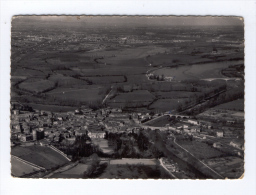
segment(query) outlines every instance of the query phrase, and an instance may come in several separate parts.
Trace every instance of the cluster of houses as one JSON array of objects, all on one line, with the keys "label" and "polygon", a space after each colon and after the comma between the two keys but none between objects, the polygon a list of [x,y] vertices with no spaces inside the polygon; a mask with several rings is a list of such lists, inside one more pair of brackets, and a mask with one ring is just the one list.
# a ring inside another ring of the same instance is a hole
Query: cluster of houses
[{"label": "cluster of houses", "polygon": [[[111,132],[114,133],[127,132],[125,133],[136,132],[141,128],[154,130],[155,129],[162,131],[170,130],[180,134],[196,135],[210,135],[210,132],[214,132],[213,136],[217,138],[228,137],[230,136],[226,130],[213,128],[211,122],[182,117],[179,117],[178,122],[161,127],[147,126],[145,122],[160,116],[159,114],[153,115],[146,113],[127,113],[118,108],[105,108],[97,110],[96,111],[91,109],[81,107],[81,108],[71,112],[60,113],[56,113],[45,111],[33,110],[35,111],[25,111],[21,109],[13,109],[11,117],[11,139],[13,143],[33,144],[38,143],[41,145],[45,145],[53,143],[59,143],[64,140],[70,143],[74,143],[77,136],[87,135],[91,138],[105,138],[107,133]],[[237,144],[234,140],[229,145],[242,150],[243,144]],[[217,142],[212,146],[219,149],[222,145]]]},{"label": "cluster of houses", "polygon": [[28,111],[13,110],[11,117],[11,140],[18,140],[21,142],[30,142],[39,141],[44,139],[44,145],[48,140],[48,143],[55,142],[59,142],[64,139],[71,140],[75,140],[75,137],[80,135],[87,134],[92,138],[104,138],[105,134],[105,126],[101,123],[104,119],[107,113],[105,115],[99,112],[96,113],[89,109],[85,110],[77,110],[73,112],[61,113],[55,113],[44,111],[35,110],[34,112]]},{"label": "cluster of houses", "polygon": [[33,110],[35,111],[25,111],[21,109],[13,109],[11,117],[11,140],[14,142],[33,143],[37,141],[41,144],[46,145],[55,142],[60,142],[63,140],[74,142],[77,136],[87,135],[91,138],[105,138],[107,132],[132,132],[136,126],[141,123],[141,120],[145,119],[146,115],[141,115],[124,113],[121,109],[117,108],[106,108],[95,111],[91,109],[81,107],[81,108],[71,112],[60,113],[56,113],[45,111]]}]

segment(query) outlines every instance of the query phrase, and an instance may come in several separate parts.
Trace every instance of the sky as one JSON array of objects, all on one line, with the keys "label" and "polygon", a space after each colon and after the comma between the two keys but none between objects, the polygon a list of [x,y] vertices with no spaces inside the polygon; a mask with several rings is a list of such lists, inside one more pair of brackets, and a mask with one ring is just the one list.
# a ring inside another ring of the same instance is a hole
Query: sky
[{"label": "sky", "polygon": [[243,19],[239,17],[231,17],[233,16],[228,17],[196,16],[163,16],[159,17],[139,16],[121,16],[123,17],[117,16],[24,16],[14,18],[15,23],[19,21],[25,22],[33,20],[40,22],[46,22],[52,23],[56,22],[61,23],[81,23],[86,25],[105,26],[151,26],[149,25],[156,26],[170,26],[177,25],[186,26],[190,25],[201,26],[214,26],[218,25],[225,26],[243,26]]}]

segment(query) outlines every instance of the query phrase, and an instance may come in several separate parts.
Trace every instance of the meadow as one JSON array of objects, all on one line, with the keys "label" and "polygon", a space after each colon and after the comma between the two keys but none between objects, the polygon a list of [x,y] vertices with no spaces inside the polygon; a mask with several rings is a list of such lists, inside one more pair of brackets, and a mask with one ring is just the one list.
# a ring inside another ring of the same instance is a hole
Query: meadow
[{"label": "meadow", "polygon": [[166,179],[170,179],[170,177],[163,168],[158,165],[152,165],[134,164],[112,165],[110,164],[102,174],[101,174],[99,178],[116,179],[139,179],[137,178],[144,179],[160,179],[158,178]]},{"label": "meadow", "polygon": [[51,89],[55,87],[55,83],[51,81],[47,80],[38,80],[34,81],[34,79],[30,80],[27,80],[23,82],[20,85],[19,83],[19,88],[24,90],[27,91],[38,93],[44,92]]},{"label": "meadow", "polygon": [[146,106],[152,102],[155,98],[155,96],[148,91],[146,90],[136,90],[131,92],[125,93],[120,93],[112,99],[107,102],[107,104],[119,106],[126,107],[124,106],[131,107],[137,107]]},{"label": "meadow", "polygon": [[219,157],[223,155],[224,153],[217,150],[205,143],[197,141],[178,141],[179,144],[194,155],[197,158],[202,160],[203,159],[208,159],[216,157]]},{"label": "meadow", "polygon": [[215,107],[217,109],[222,109],[231,110],[240,111],[244,111],[244,99],[238,99],[227,103],[221,104]]},{"label": "meadow", "polygon": [[19,177],[24,175],[27,174],[33,173],[34,172],[39,170],[33,167],[17,159],[12,156],[11,157],[11,172],[14,176]]},{"label": "meadow", "polygon": [[168,92],[157,92],[153,94],[155,94],[157,98],[162,99],[171,99],[186,98],[190,98],[196,95],[200,95],[201,94],[197,92],[181,91],[172,91]]},{"label": "meadow", "polygon": [[150,109],[160,112],[164,112],[169,111],[173,112],[177,110],[179,106],[179,105],[183,104],[186,100],[186,98],[183,98],[179,99],[159,99],[154,102],[149,106],[149,110]]},{"label": "meadow", "polygon": [[94,86],[89,86],[89,85],[85,87],[87,88],[58,88],[51,91],[46,94],[48,95],[59,100],[65,101],[69,101],[85,102],[89,103],[90,102],[102,101],[104,97],[104,94],[100,95],[100,90],[104,88],[99,86],[98,87]]},{"label": "meadow", "polygon": [[89,77],[80,77],[80,79],[86,80],[86,81],[91,83],[94,84],[101,84],[105,85],[106,84],[121,83],[125,82],[125,77],[123,76],[103,76],[95,77],[91,77],[87,76]]},{"label": "meadow", "polygon": [[227,156],[229,157],[213,158],[205,160],[204,161],[205,163],[219,173],[226,178],[233,179],[237,179],[241,177],[243,175],[244,171],[244,163],[243,159],[237,157],[231,156]]},{"label": "meadow", "polygon": [[12,148],[11,153],[13,155],[32,163],[45,168],[48,169],[55,168],[55,167],[63,165],[69,162],[68,160],[61,155],[50,148],[41,146],[35,146],[21,147],[17,146],[17,147]]},{"label": "meadow", "polygon": [[83,174],[85,170],[86,171],[89,165],[80,163],[79,164],[72,168],[66,171],[59,173],[54,174],[49,178],[75,178],[73,179],[83,178]]}]

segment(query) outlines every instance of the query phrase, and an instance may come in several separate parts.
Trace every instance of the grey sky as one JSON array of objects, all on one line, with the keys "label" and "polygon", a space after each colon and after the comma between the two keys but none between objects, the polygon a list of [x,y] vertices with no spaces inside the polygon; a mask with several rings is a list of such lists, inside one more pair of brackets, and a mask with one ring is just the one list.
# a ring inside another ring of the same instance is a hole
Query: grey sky
[{"label": "grey sky", "polygon": [[161,25],[165,26],[180,25],[203,25],[201,26],[210,25],[225,25],[223,26],[237,25],[242,26],[243,22],[242,18],[236,17],[215,17],[207,16],[205,17],[201,16],[195,17],[197,16],[168,16],[156,17],[134,16],[121,16],[123,17],[117,16],[112,17],[110,16],[79,16],[81,17],[73,16],[23,16],[16,20],[23,21],[34,20],[46,22],[51,22],[56,21],[66,23],[72,22],[73,23],[83,23],[89,25],[114,26],[112,25],[121,26],[126,25],[143,26],[151,25],[156,26]]}]

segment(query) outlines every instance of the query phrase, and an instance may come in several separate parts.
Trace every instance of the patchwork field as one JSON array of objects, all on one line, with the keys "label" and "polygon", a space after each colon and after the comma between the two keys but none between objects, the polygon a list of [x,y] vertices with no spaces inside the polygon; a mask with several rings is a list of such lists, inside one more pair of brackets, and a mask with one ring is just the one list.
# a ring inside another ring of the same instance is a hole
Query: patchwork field
[{"label": "patchwork field", "polygon": [[59,87],[76,87],[81,86],[88,85],[88,82],[68,76],[64,76],[60,74],[56,74],[58,75],[53,75],[49,77],[49,80],[54,82],[58,84],[56,85]]},{"label": "patchwork field", "polygon": [[111,160],[110,163],[112,165],[127,165],[125,164],[134,165],[139,165],[137,164],[144,165],[157,165],[157,163],[158,163],[156,159],[136,159],[125,158],[121,159]]},{"label": "patchwork field", "polygon": [[147,77],[146,78],[145,74],[138,74],[134,75],[127,75],[127,82],[130,83],[135,84],[148,83],[149,81]]},{"label": "patchwork field", "polygon": [[121,93],[112,99],[108,101],[108,104],[114,106],[122,106],[133,107],[137,106],[138,107],[142,106],[146,106],[150,103],[155,99],[155,96],[150,93],[149,91],[145,90],[137,90],[132,92],[126,93]]},{"label": "patchwork field", "polygon": [[154,120],[151,120],[146,123],[147,125],[155,127],[164,127],[165,125],[170,123],[171,121],[170,116],[166,115],[161,117],[160,117]]},{"label": "patchwork field", "polygon": [[11,171],[12,175],[16,176],[17,177],[23,176],[23,175],[35,172],[36,171],[38,171],[38,169],[36,169],[33,167],[17,159],[12,156],[11,157]]},{"label": "patchwork field", "polygon": [[99,178],[118,179],[139,179],[137,178],[144,179],[156,179],[160,178],[165,179],[169,179],[170,177],[165,171],[162,167],[154,165],[135,165],[127,164],[125,165],[108,165],[108,166],[105,171],[101,174]]},{"label": "patchwork field", "polygon": [[156,92],[155,94],[157,98],[164,99],[172,99],[183,98],[187,98],[201,94],[197,92],[180,91],[172,91],[170,92]]},{"label": "patchwork field", "polygon": [[87,164],[83,164],[79,163],[79,164],[72,168],[66,171],[59,173],[57,173],[51,176],[50,178],[83,178],[83,172],[87,170],[88,166]]},{"label": "patchwork field", "polygon": [[97,88],[94,84],[94,86],[84,86],[84,88],[58,88],[51,91],[46,94],[61,100],[69,100],[81,102],[87,102],[100,101],[104,98],[104,94],[99,94],[101,90],[103,87],[98,86]]},{"label": "patchwork field", "polygon": [[20,84],[19,83],[19,88],[22,89],[26,90],[27,91],[39,93],[39,92],[43,92],[47,90],[49,90],[55,86],[55,83],[51,81],[47,80],[31,80],[29,81],[25,81]]},{"label": "patchwork field", "polygon": [[196,158],[201,159],[207,159],[217,157],[219,157],[225,153],[223,153],[217,150],[212,147],[211,147],[205,143],[196,141],[178,141],[178,145],[179,144],[194,155]]},{"label": "patchwork field", "polygon": [[97,77],[79,77],[82,79],[92,83],[93,84],[105,84],[120,83],[125,82],[125,80],[124,76],[101,76]]},{"label": "patchwork field", "polygon": [[185,101],[186,99],[184,98],[182,99],[159,99],[149,106],[149,109],[152,109],[158,111],[156,110],[164,112],[167,111],[174,111],[178,109],[179,104]]},{"label": "patchwork field", "polygon": [[34,77],[44,77],[47,75],[44,72],[37,70],[22,68],[19,68],[12,70],[12,76],[19,76]]},{"label": "patchwork field", "polygon": [[33,109],[42,110],[46,110],[52,112],[62,112],[75,111],[73,110],[77,109],[77,107],[67,106],[49,105],[39,104],[30,103],[25,104],[23,105],[27,105],[33,108]]},{"label": "patchwork field", "polygon": [[49,147],[37,146],[28,146],[26,147],[16,147],[12,148],[11,153],[13,155],[32,163],[45,168],[48,169],[63,165],[69,162],[68,160],[61,155],[50,148]]},{"label": "patchwork field", "polygon": [[122,67],[118,66],[110,66],[106,65],[106,66],[102,68],[92,69],[84,68],[86,69],[81,69],[81,74],[83,74],[85,76],[118,76],[134,74],[142,74],[146,72],[148,68],[149,67],[135,67],[137,68],[126,66]]},{"label": "patchwork field", "polygon": [[241,177],[243,175],[244,171],[244,163],[243,159],[236,157],[228,156],[230,157],[215,158],[204,160],[205,163],[223,176],[232,179],[237,179]]},{"label": "patchwork field", "polygon": [[[97,51],[97,56],[105,57],[104,58],[102,61],[108,64],[115,65],[125,66],[128,64],[122,62],[129,60],[130,60],[129,66],[138,66],[138,65],[142,66],[148,64],[146,61],[142,61],[143,58],[149,55],[153,55],[157,53],[161,53],[165,51],[167,49],[164,47],[155,45],[151,45],[145,46],[135,46],[131,48],[132,47],[121,48],[117,50],[113,50],[105,51],[107,50]],[[86,55],[88,56],[92,56],[94,54],[87,53]],[[138,62],[132,60],[130,59],[136,59]]]},{"label": "patchwork field", "polygon": [[218,109],[222,109],[233,110],[240,111],[244,111],[244,99],[240,99],[233,101],[219,105],[214,108]]}]

